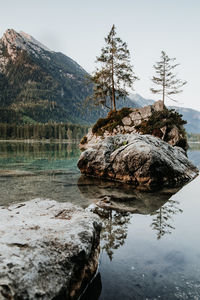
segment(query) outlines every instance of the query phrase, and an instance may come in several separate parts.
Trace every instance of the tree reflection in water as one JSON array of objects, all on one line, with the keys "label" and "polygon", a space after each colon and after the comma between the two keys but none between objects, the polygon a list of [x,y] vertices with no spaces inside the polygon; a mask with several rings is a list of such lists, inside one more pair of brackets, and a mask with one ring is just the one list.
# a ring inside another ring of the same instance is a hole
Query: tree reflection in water
[{"label": "tree reflection in water", "polygon": [[78,158],[80,154],[80,150],[78,148],[76,143],[66,142],[60,143],[62,142],[52,142],[38,141],[40,142],[30,140],[25,142],[0,142],[0,150],[1,154],[0,161],[0,166],[4,165],[8,168],[11,162],[20,163],[30,163],[31,161],[35,161],[39,159],[44,159],[50,161],[58,159],[66,160],[64,159],[69,158]]},{"label": "tree reflection in water", "polygon": [[91,210],[101,216],[103,227],[101,237],[102,249],[105,250],[111,261],[114,255],[114,251],[124,244],[127,237],[129,224],[133,214],[137,214],[153,216],[151,227],[156,233],[158,240],[166,234],[170,234],[174,228],[173,223],[173,215],[183,212],[179,207],[179,202],[171,199],[172,195],[176,193],[180,188],[170,189],[165,189],[154,192],[144,192],[134,189],[129,185],[123,184],[116,182],[99,180],[100,179],[81,176],[78,181],[78,187],[82,195],[85,197],[93,200],[95,204]]},{"label": "tree reflection in water", "polygon": [[165,234],[171,234],[172,232],[175,228],[172,224],[173,220],[173,216],[179,213],[181,213],[184,211],[178,207],[180,203],[177,201],[170,199],[165,203],[165,204],[156,211],[150,215],[154,216],[151,226],[154,231],[155,229],[157,235],[157,239],[161,239]]},{"label": "tree reflection in water", "polygon": [[130,222],[131,214],[127,212],[120,212],[112,210],[108,210],[107,218],[104,218],[102,226],[101,240],[102,242],[102,249],[105,250],[110,260],[112,260],[114,252],[114,250],[118,249],[119,247],[123,245],[127,237],[128,225]]}]

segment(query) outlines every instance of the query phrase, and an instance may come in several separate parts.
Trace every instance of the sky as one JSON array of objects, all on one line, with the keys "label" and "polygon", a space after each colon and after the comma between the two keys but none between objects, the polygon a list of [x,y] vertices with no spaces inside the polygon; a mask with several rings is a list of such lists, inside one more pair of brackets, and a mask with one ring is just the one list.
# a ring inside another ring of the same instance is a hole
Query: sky
[{"label": "sky", "polygon": [[154,74],[153,64],[160,59],[160,51],[164,50],[170,58],[175,57],[177,62],[181,64],[177,69],[177,77],[188,82],[183,88],[183,93],[173,97],[178,103],[166,99],[166,105],[175,105],[192,108],[200,110],[200,98],[199,94],[200,80],[200,0],[100,0],[25,0],[0,0],[0,5],[1,9],[0,14],[0,36],[2,36],[6,29],[11,28],[17,31],[23,31],[31,35],[49,48],[55,51],[61,52],[72,58],[91,74],[95,69],[95,61],[97,56],[101,54],[101,49],[104,45],[104,40],[114,23],[116,27],[117,34],[123,41],[127,42],[131,55],[131,62],[134,67],[134,72],[141,79],[135,83],[133,93],[137,93],[145,98],[159,100],[160,96],[151,94],[150,88],[152,85],[151,79]]}]

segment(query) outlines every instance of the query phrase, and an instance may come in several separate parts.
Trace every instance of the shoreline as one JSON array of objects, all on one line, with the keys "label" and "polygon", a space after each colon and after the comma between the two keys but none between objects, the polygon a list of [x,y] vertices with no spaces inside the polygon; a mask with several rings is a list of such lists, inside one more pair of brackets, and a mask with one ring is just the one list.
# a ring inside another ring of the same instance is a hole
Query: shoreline
[{"label": "shoreline", "polygon": [[[0,139],[0,143],[7,142],[13,142],[30,143],[77,143],[75,142],[79,143],[80,141],[81,140],[73,139],[69,140],[65,139],[62,140],[58,139],[37,139],[39,140],[35,139]],[[200,144],[200,141],[188,141],[188,143],[193,144]]]},{"label": "shoreline", "polygon": [[0,138],[0,143],[31,143],[29,144],[34,143],[43,143],[45,144],[56,143],[69,144],[74,143],[78,143],[81,141],[77,140],[73,139],[74,140],[59,140],[53,139],[55,140],[47,139],[43,140],[27,139],[20,140],[18,139],[11,139],[1,140]]}]

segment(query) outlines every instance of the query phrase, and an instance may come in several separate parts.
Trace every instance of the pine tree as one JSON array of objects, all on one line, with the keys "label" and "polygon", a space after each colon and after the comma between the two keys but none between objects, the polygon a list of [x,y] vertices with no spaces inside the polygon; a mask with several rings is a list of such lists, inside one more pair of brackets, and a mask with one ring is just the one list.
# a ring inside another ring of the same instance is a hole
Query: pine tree
[{"label": "pine tree", "polygon": [[156,75],[152,77],[152,81],[156,86],[157,84],[158,88],[151,88],[152,93],[157,94],[161,94],[162,96],[163,107],[164,109],[165,98],[167,97],[172,100],[175,101],[175,100],[168,96],[173,95],[183,92],[182,91],[181,87],[182,88],[187,82],[176,78],[176,74],[174,73],[174,69],[180,64],[173,64],[173,62],[177,59],[175,58],[169,58],[167,54],[163,51],[161,53],[161,60],[158,62],[153,66],[156,71]]},{"label": "pine tree", "polygon": [[135,75],[132,69],[130,62],[130,53],[125,42],[123,42],[120,38],[116,36],[115,25],[113,25],[108,35],[105,39],[106,45],[101,51],[101,55],[98,57],[96,62],[101,64],[100,68],[96,68],[94,75],[90,77],[90,79],[94,85],[93,86],[93,95],[89,98],[97,104],[101,104],[108,108],[112,111],[116,111],[116,99],[125,98],[128,94],[127,88],[132,88],[134,81],[138,79]]}]

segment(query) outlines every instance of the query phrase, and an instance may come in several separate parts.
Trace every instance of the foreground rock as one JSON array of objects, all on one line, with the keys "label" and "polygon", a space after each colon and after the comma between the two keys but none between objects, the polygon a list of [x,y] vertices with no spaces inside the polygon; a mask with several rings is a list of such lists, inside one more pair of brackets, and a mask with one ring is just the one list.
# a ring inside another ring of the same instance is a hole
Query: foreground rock
[{"label": "foreground rock", "polygon": [[112,136],[100,141],[87,150],[82,153],[78,162],[78,166],[82,173],[86,175],[109,179],[129,183],[136,187],[155,188],[160,188],[164,186],[173,187],[179,186],[192,179],[198,174],[198,169],[187,159],[185,151],[178,147],[173,147],[160,139],[149,135],[129,134]]},{"label": "foreground rock", "polygon": [[69,203],[59,203],[55,201],[36,199],[25,203],[0,208],[0,299],[76,299],[80,294],[94,275],[98,266],[100,225],[98,217],[83,210]]}]

